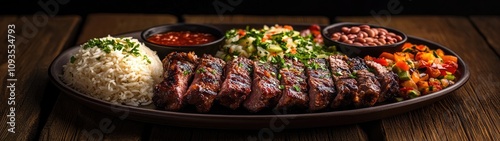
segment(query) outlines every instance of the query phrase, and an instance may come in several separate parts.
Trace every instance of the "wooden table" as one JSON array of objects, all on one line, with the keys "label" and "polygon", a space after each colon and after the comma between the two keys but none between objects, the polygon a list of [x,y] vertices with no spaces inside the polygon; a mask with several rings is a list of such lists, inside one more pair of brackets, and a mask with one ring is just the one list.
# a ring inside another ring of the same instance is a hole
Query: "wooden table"
[{"label": "wooden table", "polygon": [[[0,45],[3,49],[0,53],[0,72],[2,99],[0,103],[1,123],[0,140],[85,140],[92,139],[115,140],[246,140],[257,136],[258,130],[224,130],[188,128],[158,125],[122,119],[106,115],[80,105],[76,101],[61,93],[48,79],[48,68],[53,59],[66,48],[82,43],[91,38],[145,29],[150,26],[177,22],[181,19],[188,23],[283,23],[328,24],[332,22],[346,21],[371,23],[377,21],[372,17],[339,17],[332,19],[319,16],[251,16],[240,15],[219,17],[215,15],[186,15],[179,17],[164,14],[158,15],[130,14],[91,14],[85,18],[69,15],[50,18],[45,21],[33,21],[33,15],[23,15],[1,16],[0,21]],[[500,16],[473,16],[469,17],[449,16],[392,16],[386,26],[399,29],[409,34],[431,40],[448,47],[460,55],[470,67],[471,76],[468,82],[449,96],[435,103],[407,113],[379,120],[350,125],[307,129],[287,129],[273,135],[272,140],[417,140],[500,140],[500,78],[497,72],[500,68]],[[8,132],[9,127],[7,115],[10,114],[10,107],[7,103],[10,92],[7,86],[13,81],[8,81],[7,68],[9,64],[5,47],[7,47],[7,28],[8,24],[15,24],[16,28],[15,81],[15,133]],[[110,121],[114,128],[107,130],[100,130],[101,120]],[[93,139],[87,136],[94,135]]]}]

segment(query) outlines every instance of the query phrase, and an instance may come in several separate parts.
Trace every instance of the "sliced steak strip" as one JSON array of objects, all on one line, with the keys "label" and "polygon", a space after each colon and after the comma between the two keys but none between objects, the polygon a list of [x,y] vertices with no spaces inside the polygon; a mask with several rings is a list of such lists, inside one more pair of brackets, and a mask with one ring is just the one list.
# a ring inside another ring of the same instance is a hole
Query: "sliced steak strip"
[{"label": "sliced steak strip", "polygon": [[181,109],[184,105],[184,97],[190,82],[193,77],[195,68],[197,66],[198,60],[197,56],[192,52],[188,53],[182,52],[172,52],[167,55],[162,61],[165,72],[164,73],[164,80],[155,86],[154,91],[154,95],[152,99],[156,107],[167,110],[172,111],[177,111]]},{"label": "sliced steak strip", "polygon": [[309,88],[309,110],[313,112],[318,111],[324,109],[329,105],[331,100],[335,93],[335,87],[334,82],[329,69],[327,61],[324,59],[312,59],[308,62],[308,66],[306,69],[306,73],[308,78],[307,80]]},{"label": "sliced steak strip", "polygon": [[358,84],[358,91],[356,96],[354,99],[354,105],[357,107],[366,107],[373,106],[377,101],[380,94],[380,85],[374,74],[368,70],[368,68],[365,63],[363,59],[359,57],[354,57],[356,58],[350,58],[348,62],[353,73],[353,76],[355,73],[356,80]]},{"label": "sliced steak strip", "polygon": [[268,63],[264,63],[259,61],[254,61],[253,66],[254,67],[252,87],[252,91],[248,98],[244,102],[243,106],[251,112],[257,112],[267,107],[273,107],[276,105],[277,101],[281,94],[281,90],[279,88],[280,81],[277,78],[277,67]]},{"label": "sliced steak strip", "polygon": [[296,108],[300,110],[306,109],[308,105],[309,99],[307,92],[307,85],[305,71],[305,67],[303,63],[299,61],[296,61],[292,59],[285,59],[285,63],[280,70],[281,80],[281,84],[283,88],[281,97],[275,109],[289,109]]},{"label": "sliced steak strip", "polygon": [[343,55],[334,55],[329,57],[330,69],[331,70],[337,92],[337,94],[333,99],[331,103],[331,107],[335,109],[342,108],[344,108],[351,105],[352,104],[354,99],[357,94],[358,89],[357,82],[352,75],[349,66],[346,62],[346,60],[348,60],[347,56]]},{"label": "sliced steak strip", "polygon": [[234,110],[238,108],[251,92],[251,85],[252,81],[251,76],[253,66],[253,62],[247,58],[241,57],[237,57],[230,61],[229,61],[225,67],[225,73],[224,75],[225,79],[222,85],[221,90],[217,98],[220,104]]},{"label": "sliced steak strip", "polygon": [[220,85],[222,80],[221,78],[223,71],[223,67],[225,66],[225,62],[222,59],[216,58],[210,55],[204,54],[200,61],[198,66],[196,69],[194,79],[192,83],[189,87],[186,93],[186,99],[188,103],[196,106],[196,110],[201,113],[206,113],[210,110],[216,97],[220,90]]},{"label": "sliced steak strip", "polygon": [[390,71],[386,68],[380,64],[373,61],[371,61],[365,60],[366,65],[373,70],[374,70],[374,75],[375,73],[378,81],[379,81],[380,85],[380,90],[381,88],[379,99],[378,97],[378,102],[383,102],[387,100],[393,99],[399,92],[398,76],[394,72]]}]

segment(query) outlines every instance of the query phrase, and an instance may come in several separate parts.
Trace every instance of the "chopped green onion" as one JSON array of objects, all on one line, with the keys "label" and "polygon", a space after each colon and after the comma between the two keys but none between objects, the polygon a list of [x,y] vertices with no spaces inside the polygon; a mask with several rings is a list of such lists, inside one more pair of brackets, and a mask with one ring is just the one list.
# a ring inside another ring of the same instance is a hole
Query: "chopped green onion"
[{"label": "chopped green onion", "polygon": [[76,59],[74,56],[71,56],[70,61],[72,63],[74,63]]},{"label": "chopped green onion", "polygon": [[295,85],[293,86],[296,91],[300,92],[301,89],[300,88],[298,85]]}]

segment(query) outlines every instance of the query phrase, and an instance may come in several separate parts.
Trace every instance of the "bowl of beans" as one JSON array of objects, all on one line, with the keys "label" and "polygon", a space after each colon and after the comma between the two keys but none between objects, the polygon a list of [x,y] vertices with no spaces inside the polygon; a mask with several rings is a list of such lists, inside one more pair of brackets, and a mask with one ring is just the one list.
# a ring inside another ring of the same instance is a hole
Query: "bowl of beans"
[{"label": "bowl of beans", "polygon": [[383,52],[395,52],[401,49],[401,48],[407,39],[407,35],[404,33],[396,29],[376,25],[360,23],[344,22],[330,25],[326,27],[321,31],[324,40],[324,44],[328,46],[336,46],[338,50],[351,57],[358,56],[373,55],[377,55]]},{"label": "bowl of beans", "polygon": [[194,52],[198,55],[207,54],[215,54],[219,48],[223,43],[225,37],[223,31],[218,28],[214,26],[203,24],[192,24],[181,23],[177,24],[170,24],[162,25],[151,27],[146,29],[141,32],[141,38],[145,44],[147,46],[153,50],[156,51],[160,58],[165,56],[171,52]]}]

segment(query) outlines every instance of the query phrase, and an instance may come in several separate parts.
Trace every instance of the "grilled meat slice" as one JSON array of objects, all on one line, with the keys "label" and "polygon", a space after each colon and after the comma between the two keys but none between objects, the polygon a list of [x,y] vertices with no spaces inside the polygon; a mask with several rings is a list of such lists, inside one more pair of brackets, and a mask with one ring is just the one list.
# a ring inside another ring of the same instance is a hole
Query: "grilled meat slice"
[{"label": "grilled meat slice", "polygon": [[374,70],[374,74],[378,75],[377,76],[377,80],[379,81],[380,85],[380,90],[381,88],[379,99],[378,97],[378,102],[383,102],[387,100],[393,99],[399,92],[399,87],[397,74],[389,70],[380,64],[373,61],[365,60],[366,65],[373,70]]},{"label": "grilled meat slice", "polygon": [[364,59],[363,59],[359,57],[354,57],[356,58],[350,58],[348,62],[349,65],[352,71],[355,75],[356,80],[358,84],[358,90],[357,94],[354,99],[354,105],[357,107],[364,107],[373,106],[377,101],[380,94],[380,85],[374,74],[368,70],[368,68],[364,62]]},{"label": "grilled meat slice", "polygon": [[248,98],[244,101],[243,106],[251,112],[257,112],[267,107],[273,107],[278,101],[281,94],[281,90],[279,88],[280,82],[277,78],[277,67],[268,63],[263,63],[258,61],[254,61],[253,64],[254,71],[253,74],[252,91]]},{"label": "grilled meat slice", "polygon": [[229,61],[225,67],[225,73],[224,75],[225,79],[222,85],[221,90],[217,98],[217,99],[221,105],[228,107],[233,110],[238,108],[251,92],[251,85],[252,81],[251,76],[253,65],[253,61],[243,57],[237,57],[230,61]]},{"label": "grilled meat slice", "polygon": [[280,70],[281,80],[281,85],[283,85],[283,89],[281,97],[275,109],[285,109],[294,108],[303,109],[307,108],[308,102],[309,102],[309,98],[307,94],[307,85],[305,73],[305,68],[302,62],[291,59],[285,59],[285,63]]},{"label": "grilled meat slice", "polygon": [[198,57],[192,52],[188,53],[182,52],[172,52],[167,55],[162,61],[165,72],[164,73],[164,80],[155,86],[154,91],[154,95],[152,99],[156,107],[167,110],[172,111],[178,111],[183,107],[184,103],[184,97],[190,82],[194,74],[195,67],[197,66],[198,61]]},{"label": "grilled meat slice", "polygon": [[334,80],[337,93],[333,99],[331,103],[331,107],[335,109],[342,108],[349,106],[353,103],[353,100],[357,94],[358,89],[357,82],[354,78],[350,71],[349,66],[346,62],[346,60],[348,60],[347,56],[343,55],[334,55],[329,57],[330,69],[333,75],[332,75]]},{"label": "grilled meat slice", "polygon": [[194,79],[192,83],[189,87],[186,93],[186,99],[189,104],[195,105],[198,112],[203,113],[209,112],[220,89],[221,79],[225,63],[222,59],[216,58],[210,55],[204,54],[202,58],[200,59],[199,64],[195,71]]},{"label": "grilled meat slice", "polygon": [[327,60],[323,59],[312,59],[308,62],[308,66],[306,69],[306,73],[308,78],[307,80],[309,87],[309,110],[313,112],[316,111],[321,110],[325,108],[329,105],[331,100],[335,93],[335,87],[334,82],[327,64]]}]

